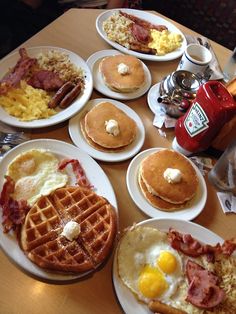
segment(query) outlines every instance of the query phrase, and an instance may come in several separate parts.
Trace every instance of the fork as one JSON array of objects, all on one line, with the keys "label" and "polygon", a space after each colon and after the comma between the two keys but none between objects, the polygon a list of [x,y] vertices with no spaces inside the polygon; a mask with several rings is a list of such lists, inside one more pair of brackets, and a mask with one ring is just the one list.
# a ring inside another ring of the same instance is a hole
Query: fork
[{"label": "fork", "polygon": [[0,145],[9,144],[16,145],[21,143],[27,140],[27,138],[24,134],[23,132],[6,132],[0,131]]}]

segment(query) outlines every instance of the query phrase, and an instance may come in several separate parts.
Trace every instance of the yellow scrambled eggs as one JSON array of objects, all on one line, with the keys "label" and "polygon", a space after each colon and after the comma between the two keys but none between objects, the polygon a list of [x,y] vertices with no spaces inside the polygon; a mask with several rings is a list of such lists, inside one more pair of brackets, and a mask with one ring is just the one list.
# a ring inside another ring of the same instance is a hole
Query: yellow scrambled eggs
[{"label": "yellow scrambled eggs", "polygon": [[175,50],[176,49],[180,47],[183,40],[182,36],[179,34],[168,31],[169,30],[158,31],[154,29],[150,29],[152,30],[150,31],[152,40],[149,44],[149,48],[153,48],[156,49],[156,54],[159,55],[164,55]]}]

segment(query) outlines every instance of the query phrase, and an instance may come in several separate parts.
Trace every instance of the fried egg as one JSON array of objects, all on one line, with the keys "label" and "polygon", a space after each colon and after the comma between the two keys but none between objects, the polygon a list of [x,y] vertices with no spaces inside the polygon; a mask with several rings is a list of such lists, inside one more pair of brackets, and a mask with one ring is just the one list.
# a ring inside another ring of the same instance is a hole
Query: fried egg
[{"label": "fried egg", "polygon": [[146,303],[152,300],[157,300],[162,301],[168,304],[170,300],[176,293],[178,287],[184,279],[182,259],[178,252],[171,248],[167,240],[167,234],[160,231],[154,228],[139,226],[141,227],[134,227],[127,231],[120,241],[117,254],[118,270],[118,274],[123,282],[135,295],[138,299]]},{"label": "fried egg", "polygon": [[43,195],[49,195],[53,191],[58,188],[65,186],[68,180],[68,175],[64,172],[58,170],[58,163],[59,161],[55,155],[46,150],[40,149],[33,149],[23,153],[14,158],[8,167],[6,174],[12,178],[15,183],[15,187],[14,192],[11,196],[17,201],[22,199],[27,200],[29,205],[31,206]]}]

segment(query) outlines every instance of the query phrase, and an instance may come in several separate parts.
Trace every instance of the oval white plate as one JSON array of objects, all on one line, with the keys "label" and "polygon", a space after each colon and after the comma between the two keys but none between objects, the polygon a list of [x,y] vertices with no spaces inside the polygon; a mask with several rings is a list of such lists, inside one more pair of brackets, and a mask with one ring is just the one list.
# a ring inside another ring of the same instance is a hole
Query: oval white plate
[{"label": "oval white plate", "polygon": [[108,39],[106,34],[102,26],[104,21],[109,17],[115,12],[121,9],[112,9],[114,10],[109,10],[102,13],[97,17],[96,22],[96,28],[99,34],[105,41],[116,49],[124,53],[132,55],[144,60],[159,61],[167,61],[175,59],[182,55],[187,45],[187,42],[182,32],[173,24],[157,15],[144,11],[129,9],[122,9],[122,11],[136,16],[149,22],[154,24],[165,25],[169,31],[174,32],[179,34],[183,37],[183,41],[181,47],[172,52],[169,53],[163,56],[159,56],[155,55],[145,54],[130,50],[124,47],[119,44]]},{"label": "oval white plate", "polygon": [[[216,245],[219,241],[219,243],[223,243],[223,239],[216,234],[209,230],[197,224],[190,222],[182,220],[174,219],[161,219],[153,218],[141,222],[137,224],[147,227],[151,227],[156,228],[164,232],[168,231],[171,226],[178,231],[184,233],[191,234],[195,238],[200,241],[212,245]],[[116,294],[122,308],[126,314],[131,314],[135,313],[144,314],[150,314],[152,313],[145,304],[139,303],[133,294],[123,283],[118,274],[117,267],[117,250],[114,255],[113,266],[113,282]]]},{"label": "oval white plate", "polygon": [[146,93],[150,87],[151,85],[151,75],[149,70],[146,65],[142,62],[143,67],[145,75],[145,83],[137,90],[133,92],[127,93],[121,93],[113,91],[106,86],[99,70],[99,65],[101,61],[104,57],[117,55],[122,53],[116,50],[102,50],[104,51],[99,51],[95,53],[88,58],[87,63],[91,71],[93,76],[94,86],[95,89],[106,96],[113,98],[113,99],[126,100],[134,99],[140,97]]},{"label": "oval white plate", "polygon": [[205,181],[201,173],[197,167],[188,159],[195,169],[199,180],[199,184],[197,192],[193,199],[188,203],[188,207],[184,208],[184,209],[171,212],[167,212],[159,210],[151,205],[145,198],[139,187],[138,180],[138,172],[141,161],[146,157],[151,154],[162,149],[163,148],[153,148],[143,151],[136,156],[135,156],[129,165],[127,172],[126,179],[127,187],[130,195],[133,200],[138,207],[146,214],[151,217],[164,218],[173,218],[187,220],[191,220],[200,214],[204,207],[206,202],[207,194],[207,190]]},{"label": "oval white plate", "polygon": [[[26,142],[9,151],[3,158],[0,163],[0,192],[3,186],[5,173],[9,164],[15,157],[21,153],[34,148],[35,149],[39,148],[43,149],[47,149],[57,156],[59,160],[66,158],[78,159],[80,162],[90,182],[95,188],[96,193],[103,196],[113,205],[117,213],[117,204],[115,195],[111,183],[99,165],[88,155],[73,145],[60,141],[48,139],[39,139]],[[3,234],[3,227],[0,222],[0,230],[1,234],[0,241],[0,246],[5,253],[17,266],[30,275],[40,280],[57,283],[61,282],[66,283],[83,277],[89,274],[91,272],[75,275],[70,274],[66,275],[58,273],[49,272],[40,268],[29,260],[21,249],[14,235],[10,233],[8,234]],[[69,184],[74,184],[76,181],[73,173],[68,167],[67,171],[70,177]]]},{"label": "oval white plate", "polygon": [[[130,108],[124,104],[118,101],[110,99],[101,98],[95,99],[89,101],[82,111],[77,114],[77,115],[70,119],[69,124],[69,133],[71,138],[75,145],[85,151],[91,156],[96,159],[108,162],[114,162],[123,161],[132,157],[139,152],[144,142],[145,136],[145,130],[142,121],[135,111]],[[131,118],[136,121],[137,127],[137,135],[135,140],[122,151],[114,153],[110,153],[104,152],[97,150],[88,144],[82,133],[80,126],[80,120],[84,113],[99,103],[104,101],[108,101],[115,105],[115,106],[123,111]]]},{"label": "oval white plate", "polygon": [[[51,50],[56,50],[67,54],[73,64],[83,69],[85,78],[85,87],[83,92],[78,97],[69,107],[65,109],[60,111],[55,115],[45,119],[40,119],[27,122],[28,121],[21,121],[14,117],[10,115],[0,106],[0,120],[7,124],[17,127],[28,128],[39,128],[51,126],[59,123],[64,121],[68,119],[78,112],[85,104],[89,99],[92,93],[93,85],[93,81],[91,72],[85,61],[81,57],[74,53],[68,50],[62,48],[49,46],[41,46],[37,47],[26,48],[27,53],[31,57],[36,57],[40,52],[45,53]],[[0,65],[0,72],[2,76],[12,67],[16,64],[19,59],[19,55],[18,51],[6,57],[1,60]]]}]

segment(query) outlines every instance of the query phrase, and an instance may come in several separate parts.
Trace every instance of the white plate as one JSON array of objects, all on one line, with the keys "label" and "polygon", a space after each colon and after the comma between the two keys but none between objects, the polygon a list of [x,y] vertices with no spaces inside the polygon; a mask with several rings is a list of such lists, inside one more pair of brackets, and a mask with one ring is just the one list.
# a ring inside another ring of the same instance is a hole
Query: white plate
[{"label": "white plate", "polygon": [[[125,160],[130,158],[137,154],[141,148],[144,142],[145,136],[145,130],[142,121],[135,111],[130,108],[124,104],[118,101],[110,99],[101,98],[95,99],[89,101],[82,111],[80,112],[69,121],[69,133],[71,138],[75,145],[79,147],[86,152],[91,156],[96,159],[108,162],[116,162]],[[114,153],[110,153],[104,152],[97,150],[88,144],[82,133],[80,126],[80,120],[84,113],[84,112],[89,110],[93,107],[99,103],[104,101],[108,101],[115,105],[115,106],[123,111],[131,118],[136,122],[137,126],[137,134],[136,138],[125,150]]]},{"label": "white plate", "polygon": [[168,218],[188,220],[192,220],[201,213],[205,205],[207,197],[207,190],[205,181],[201,173],[197,167],[188,159],[196,171],[198,177],[199,183],[198,189],[196,194],[193,199],[189,202],[187,207],[183,209],[172,212],[167,212],[159,210],[151,205],[145,198],[139,187],[138,180],[138,172],[141,161],[146,157],[151,154],[162,149],[163,148],[152,148],[144,151],[135,156],[129,165],[127,172],[126,179],[127,187],[130,195],[133,200],[138,207],[146,214],[151,217],[164,218]]},{"label": "white plate", "polygon": [[[94,185],[96,193],[105,197],[114,207],[117,212],[117,204],[114,192],[110,182],[106,175],[97,163],[89,156],[78,148],[70,144],[60,141],[48,139],[39,139],[26,142],[13,149],[3,157],[0,163],[0,192],[3,186],[5,173],[9,164],[15,157],[21,153],[34,148],[41,148],[49,150],[56,155],[59,159],[70,158],[78,159],[80,162],[91,184]],[[0,231],[1,235],[0,240],[0,246],[5,253],[17,266],[30,275],[40,280],[57,283],[58,282],[64,283],[76,280],[88,274],[72,275],[65,275],[46,271],[31,262],[20,248],[14,234],[8,233],[10,234],[3,234],[3,227],[0,222]],[[70,179],[69,184],[74,184],[76,181],[73,172],[70,172],[68,167],[67,172],[69,173]]]},{"label": "white plate", "polygon": [[169,31],[174,32],[179,34],[183,37],[183,41],[181,47],[172,52],[169,53],[163,56],[161,56],[146,54],[141,53],[130,50],[124,47],[119,44],[108,39],[106,34],[102,26],[104,21],[114,13],[121,9],[112,9],[114,10],[109,10],[102,13],[97,17],[96,22],[96,28],[99,34],[105,41],[116,49],[124,53],[132,55],[144,60],[159,61],[167,61],[175,59],[182,55],[187,45],[187,42],[182,32],[173,24],[157,15],[144,11],[129,9],[122,9],[123,12],[134,15],[151,23],[156,24],[161,24],[167,27]]},{"label": "white plate", "polygon": [[134,99],[140,97],[146,93],[150,87],[151,85],[151,75],[149,70],[146,65],[142,62],[143,67],[145,75],[145,83],[137,90],[133,92],[127,93],[121,93],[113,91],[106,86],[99,70],[99,65],[101,61],[104,57],[117,55],[122,53],[116,50],[103,50],[95,53],[88,58],[87,63],[91,71],[93,76],[94,86],[95,89],[106,96],[113,98],[113,99],[126,100]]},{"label": "white plate", "polygon": [[160,83],[156,83],[158,84],[153,85],[150,89],[148,93],[147,98],[148,105],[151,111],[155,114],[157,114],[157,113],[160,109],[159,110],[160,105],[158,104],[157,99],[160,95],[159,90]]},{"label": "white plate", "polygon": [[[197,224],[191,222],[175,219],[158,219],[154,218],[152,219],[146,220],[136,225],[141,225],[147,227],[151,227],[156,228],[164,232],[168,231],[171,226],[178,231],[184,233],[191,234],[195,238],[200,241],[212,245],[216,245],[219,241],[219,243],[223,243],[223,239],[216,234],[209,230]],[[122,281],[119,277],[117,269],[117,250],[114,255],[113,268],[113,282],[116,294],[122,308],[126,314],[131,314],[135,313],[142,314],[151,314],[147,306],[141,303],[139,303],[131,291],[124,285]]]},{"label": "white plate", "polygon": [[[56,50],[67,54],[73,64],[83,69],[85,78],[85,86],[84,90],[72,104],[68,108],[61,110],[56,114],[48,118],[44,119],[40,119],[27,122],[28,121],[21,121],[14,117],[10,115],[0,106],[0,120],[12,126],[26,128],[40,128],[49,126],[57,124],[64,121],[68,119],[78,112],[85,104],[89,99],[92,93],[93,85],[93,81],[91,72],[85,61],[81,57],[74,53],[68,50],[62,48],[47,46],[40,46],[38,47],[25,48],[27,52],[30,57],[36,57],[40,52],[45,53],[51,50]],[[2,59],[0,63],[0,72],[2,76],[11,68],[16,64],[19,59],[19,55],[18,51]]]}]

